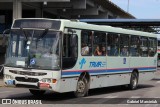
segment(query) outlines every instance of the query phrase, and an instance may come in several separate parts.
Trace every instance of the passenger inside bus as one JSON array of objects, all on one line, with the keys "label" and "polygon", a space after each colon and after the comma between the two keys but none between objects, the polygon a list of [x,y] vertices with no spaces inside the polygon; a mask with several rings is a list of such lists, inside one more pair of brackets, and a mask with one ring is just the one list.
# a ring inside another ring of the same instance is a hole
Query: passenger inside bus
[{"label": "passenger inside bus", "polygon": [[154,51],[151,49],[149,49],[148,53],[150,57],[153,56],[154,56]]},{"label": "passenger inside bus", "polygon": [[100,50],[99,46],[97,44],[95,51],[94,50],[94,55],[96,56],[99,55],[97,56],[102,55],[102,52]]},{"label": "passenger inside bus", "polygon": [[121,50],[121,56],[128,56],[128,51],[126,47],[123,47]]},{"label": "passenger inside bus", "polygon": [[111,48],[110,55],[113,56],[118,56],[118,51],[117,46],[111,46]]},{"label": "passenger inside bus", "polygon": [[102,50],[102,55],[105,56],[106,55],[106,51],[105,46],[102,46],[101,52]]},{"label": "passenger inside bus", "polygon": [[88,55],[89,53],[89,48],[86,43],[82,43],[81,55]]}]

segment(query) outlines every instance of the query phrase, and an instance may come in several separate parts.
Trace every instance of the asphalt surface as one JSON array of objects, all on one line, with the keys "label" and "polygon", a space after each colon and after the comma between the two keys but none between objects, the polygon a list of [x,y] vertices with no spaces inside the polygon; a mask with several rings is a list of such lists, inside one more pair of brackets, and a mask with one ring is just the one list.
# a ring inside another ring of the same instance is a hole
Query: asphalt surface
[{"label": "asphalt surface", "polygon": [[[74,93],[59,93],[47,92],[42,96],[37,97],[32,95],[27,88],[17,88],[5,87],[1,86],[0,89],[0,100],[2,99],[29,100],[36,100],[41,101],[44,107],[44,104],[48,104],[50,105],[46,105],[50,107],[55,106],[59,107],[63,106],[68,107],[77,106],[81,107],[82,106],[93,107],[110,106],[112,107],[119,106],[126,107],[124,106],[136,107],[138,106],[136,101],[134,104],[133,105],[131,100],[137,100],[137,101],[142,100],[146,101],[151,100],[157,101],[157,103],[154,102],[145,104],[139,104],[139,106],[148,107],[159,107],[160,101],[160,73],[159,69],[158,71],[155,78],[154,79],[150,81],[146,81],[142,84],[139,84],[137,90],[130,90],[123,86],[119,86],[109,87],[105,88],[93,89],[89,91],[89,96],[82,98],[75,98],[73,94]],[[0,105],[0,107],[9,107],[10,105]],[[33,106],[41,107],[42,105],[35,105]],[[28,107],[27,106],[29,105],[24,105],[24,104],[20,106]],[[11,105],[13,106],[18,107],[17,105]]]},{"label": "asphalt surface", "polygon": [[[124,106],[129,105],[133,106],[136,104],[131,104],[126,102],[129,100],[152,100],[156,99],[157,102],[160,102],[160,90],[159,92],[160,86],[160,80],[153,80],[151,81],[147,81],[146,83],[139,85],[137,90],[129,90],[125,88],[120,86],[104,88],[90,90],[89,92],[89,96],[88,96],[84,98],[75,98],[73,94],[74,93],[56,93],[48,92],[43,96],[39,97],[33,96],[33,95],[29,93],[28,89],[24,89],[3,87],[0,88],[0,98],[5,99],[14,99],[19,100],[17,99],[24,100],[41,100],[42,104],[57,104],[57,106],[60,106],[61,104],[68,105],[68,104],[72,106],[69,107],[71,107],[75,104],[78,104],[79,106],[84,104],[88,106],[89,105],[98,106],[102,104],[105,105],[109,106],[116,105],[114,106],[126,105]],[[159,107],[160,105],[156,104],[141,104],[141,106],[150,107]],[[37,105],[36,105],[36,106],[40,107]],[[145,99],[148,98],[150,99]]]}]

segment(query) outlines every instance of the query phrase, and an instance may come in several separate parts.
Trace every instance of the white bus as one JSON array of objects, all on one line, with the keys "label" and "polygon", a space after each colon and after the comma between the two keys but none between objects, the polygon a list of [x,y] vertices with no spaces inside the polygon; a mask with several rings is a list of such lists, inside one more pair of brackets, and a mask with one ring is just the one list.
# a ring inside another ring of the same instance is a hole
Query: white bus
[{"label": "white bus", "polygon": [[60,93],[67,92],[74,92],[76,97],[82,97],[87,95],[89,90],[90,89],[120,85],[125,85],[132,89],[136,89],[138,84],[139,83],[145,80],[151,80],[154,76],[156,70],[157,64],[157,38],[155,34],[148,33],[137,31],[129,30],[107,26],[94,25],[76,21],[69,20],[49,19],[18,19],[13,22],[8,40],[8,45],[4,67],[4,81],[6,86],[23,87],[28,88],[32,94],[36,95],[40,95],[44,94],[46,90],[51,90],[51,91]]}]

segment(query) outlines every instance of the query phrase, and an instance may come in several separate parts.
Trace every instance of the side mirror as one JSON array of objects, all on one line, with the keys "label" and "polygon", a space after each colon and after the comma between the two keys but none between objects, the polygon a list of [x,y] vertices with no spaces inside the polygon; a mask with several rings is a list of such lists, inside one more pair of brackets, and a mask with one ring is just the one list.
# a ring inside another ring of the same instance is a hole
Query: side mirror
[{"label": "side mirror", "polygon": [[9,34],[11,30],[10,29],[6,29],[5,31],[4,29],[3,36],[2,46],[5,47],[5,44],[7,39],[5,38],[7,38],[6,34]]}]

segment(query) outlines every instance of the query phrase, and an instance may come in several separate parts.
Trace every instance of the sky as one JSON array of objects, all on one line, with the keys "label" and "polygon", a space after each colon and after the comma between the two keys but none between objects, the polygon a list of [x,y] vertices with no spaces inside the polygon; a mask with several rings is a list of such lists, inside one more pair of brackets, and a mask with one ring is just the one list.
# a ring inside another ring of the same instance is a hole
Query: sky
[{"label": "sky", "polygon": [[138,19],[160,19],[160,0],[113,0],[109,0],[111,1],[115,4],[117,5],[124,10],[127,11],[128,3],[128,1],[129,1],[129,13],[136,17]]}]

